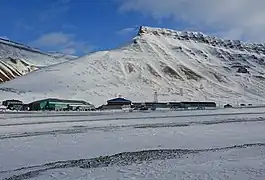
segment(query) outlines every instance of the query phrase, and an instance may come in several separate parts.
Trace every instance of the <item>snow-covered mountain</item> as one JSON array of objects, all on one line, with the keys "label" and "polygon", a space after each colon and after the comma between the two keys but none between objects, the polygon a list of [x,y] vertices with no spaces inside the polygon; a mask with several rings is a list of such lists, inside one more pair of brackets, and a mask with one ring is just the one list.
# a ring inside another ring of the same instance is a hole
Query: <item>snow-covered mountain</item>
[{"label": "snow-covered mountain", "polygon": [[1,92],[0,98],[18,98],[25,101],[30,101],[41,98],[52,97],[76,99],[84,99],[96,105],[102,104],[109,98],[121,95],[135,101],[152,101],[154,92],[158,92],[158,97],[159,101],[197,100],[210,101],[212,100],[222,104],[227,103],[261,103],[265,102],[265,77],[264,73],[265,67],[265,44],[252,44],[239,41],[224,40],[219,38],[208,36],[201,33],[189,32],[182,32],[166,29],[159,28],[141,27],[137,36],[127,45],[121,48],[108,51],[97,52],[77,59],[76,60],[45,68],[0,85]]},{"label": "snow-covered mountain", "polygon": [[61,56],[55,55],[57,56],[53,55],[44,53],[37,49],[32,48],[9,40],[3,39],[0,38],[0,83],[3,82],[10,80],[18,76],[21,76],[40,68],[41,67],[43,67],[67,61],[71,57],[67,58],[65,57],[67,56],[59,55]]}]

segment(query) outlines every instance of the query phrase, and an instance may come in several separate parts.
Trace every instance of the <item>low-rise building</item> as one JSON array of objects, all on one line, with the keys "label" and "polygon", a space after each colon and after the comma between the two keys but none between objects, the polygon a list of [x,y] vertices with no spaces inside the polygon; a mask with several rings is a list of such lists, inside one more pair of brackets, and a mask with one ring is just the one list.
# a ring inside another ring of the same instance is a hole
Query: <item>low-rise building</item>
[{"label": "low-rise building", "polygon": [[216,103],[214,102],[180,102],[180,108],[189,109],[215,109],[216,107]]},{"label": "low-rise building", "polygon": [[19,111],[23,110],[23,105],[24,105],[22,101],[13,99],[11,100],[6,100],[2,102],[2,105],[7,107],[7,109],[11,110],[15,110]]},{"label": "low-rise building", "polygon": [[107,101],[107,105],[111,106],[112,105],[121,105],[119,106],[126,105],[131,105],[132,102],[130,100],[123,98],[120,97],[118,98],[111,99]]},{"label": "low-rise building", "polygon": [[12,99],[10,100],[6,100],[2,102],[2,105],[6,106],[6,107],[12,104],[23,104],[23,102],[19,100]]},{"label": "low-rise building", "polygon": [[122,109],[122,107],[127,106],[131,106],[132,104],[133,103],[129,100],[124,98],[119,97],[117,98],[111,99],[107,101],[107,105],[103,105],[98,108],[98,110],[116,109]]},{"label": "low-rise building", "polygon": [[43,110],[58,111],[77,111],[81,109],[87,110],[95,110],[95,106],[87,102],[78,100],[69,100],[61,99],[49,98],[47,99],[39,100],[28,104],[31,111],[38,111]]},{"label": "low-rise building", "polygon": [[155,110],[157,108],[166,108],[170,107],[168,105],[168,103],[164,102],[133,102],[132,105],[135,110],[148,109]]}]

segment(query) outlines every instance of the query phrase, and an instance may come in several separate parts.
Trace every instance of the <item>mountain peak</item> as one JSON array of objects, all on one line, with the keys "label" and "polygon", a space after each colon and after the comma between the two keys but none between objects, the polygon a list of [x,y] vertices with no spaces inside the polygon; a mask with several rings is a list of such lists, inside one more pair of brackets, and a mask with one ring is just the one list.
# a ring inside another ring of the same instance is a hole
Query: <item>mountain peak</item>
[{"label": "mountain peak", "polygon": [[184,31],[180,31],[171,29],[155,27],[144,26],[140,26],[138,34],[140,35],[143,34],[151,34],[149,33],[156,35],[166,35],[170,36],[171,34],[171,36],[186,35],[191,35],[204,36],[208,36],[200,32]]},{"label": "mountain peak", "polygon": [[244,42],[239,40],[228,40],[220,38],[215,36],[207,35],[201,32],[183,31],[179,31],[170,29],[153,27],[144,26],[140,26],[138,34],[139,36],[148,35],[162,36],[180,40],[185,41],[192,41],[196,43],[200,43],[207,44],[211,46],[217,46],[232,49],[238,50],[242,50],[244,49],[250,52],[259,54],[261,53],[265,54],[265,44]]}]

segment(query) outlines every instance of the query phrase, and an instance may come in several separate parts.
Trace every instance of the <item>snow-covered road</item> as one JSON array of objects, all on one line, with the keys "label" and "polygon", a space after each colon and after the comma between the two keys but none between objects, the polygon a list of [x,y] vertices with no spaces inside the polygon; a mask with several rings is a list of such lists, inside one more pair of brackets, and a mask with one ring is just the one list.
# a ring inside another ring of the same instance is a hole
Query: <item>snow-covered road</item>
[{"label": "snow-covered road", "polygon": [[[90,114],[86,113],[72,114],[0,114],[0,178],[26,179],[30,177],[34,179],[91,179],[95,178],[116,179],[188,179],[210,178],[223,179],[225,174],[231,179],[235,178],[246,179],[250,177],[257,179],[265,175],[265,135],[265,109],[260,108],[256,109],[239,109],[208,111],[166,112],[142,113],[130,113]],[[109,167],[99,166],[95,169],[80,169],[80,166],[71,166],[67,168],[42,166],[46,163],[83,159],[89,161],[100,156],[110,156],[118,153],[156,150],[171,149],[174,155],[183,149],[191,151],[185,158],[171,158],[164,160],[163,155],[159,154],[158,158],[151,159],[147,161],[133,162],[120,166],[114,163]],[[244,168],[249,170],[247,177]],[[40,165],[38,168],[30,166]],[[23,170],[13,171],[18,168]],[[193,150],[200,151],[194,153]]]}]

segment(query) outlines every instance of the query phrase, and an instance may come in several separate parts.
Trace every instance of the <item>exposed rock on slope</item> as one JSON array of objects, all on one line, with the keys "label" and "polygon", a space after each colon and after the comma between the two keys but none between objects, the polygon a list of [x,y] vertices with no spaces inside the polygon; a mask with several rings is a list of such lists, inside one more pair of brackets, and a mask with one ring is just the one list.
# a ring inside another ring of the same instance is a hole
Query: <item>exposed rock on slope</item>
[{"label": "exposed rock on slope", "polygon": [[28,63],[22,60],[18,59],[14,59],[9,57],[9,58],[0,59],[0,82],[3,82],[8,81],[15,78],[15,77],[24,75],[37,69],[38,69],[36,66],[28,64]]},{"label": "exposed rock on slope", "polygon": [[[265,93],[264,75],[265,65],[265,46],[262,44],[250,44],[239,41],[223,40],[219,38],[208,36],[201,33],[189,32],[182,32],[159,28],[141,27],[137,36],[133,39],[132,43],[122,48],[109,51],[97,52],[72,61],[60,64],[52,67],[48,67],[1,85],[1,89],[0,98],[10,98],[17,97],[23,100],[30,101],[37,98],[54,97],[58,97],[76,99],[84,99],[97,105],[104,103],[109,98],[116,96],[120,94],[134,101],[152,101],[154,91],[158,92],[160,101],[169,100],[213,100],[219,103],[258,103],[265,102],[264,92]],[[245,67],[249,73],[237,73],[238,67]],[[183,89],[183,97],[181,92]]]},{"label": "exposed rock on slope", "polygon": [[70,60],[64,56],[55,56],[48,54],[42,52],[37,49],[32,48],[9,40],[1,39],[0,37],[0,83],[3,82],[8,81],[18,76],[21,76],[38,69],[38,68],[55,64],[67,61],[68,60]]}]

